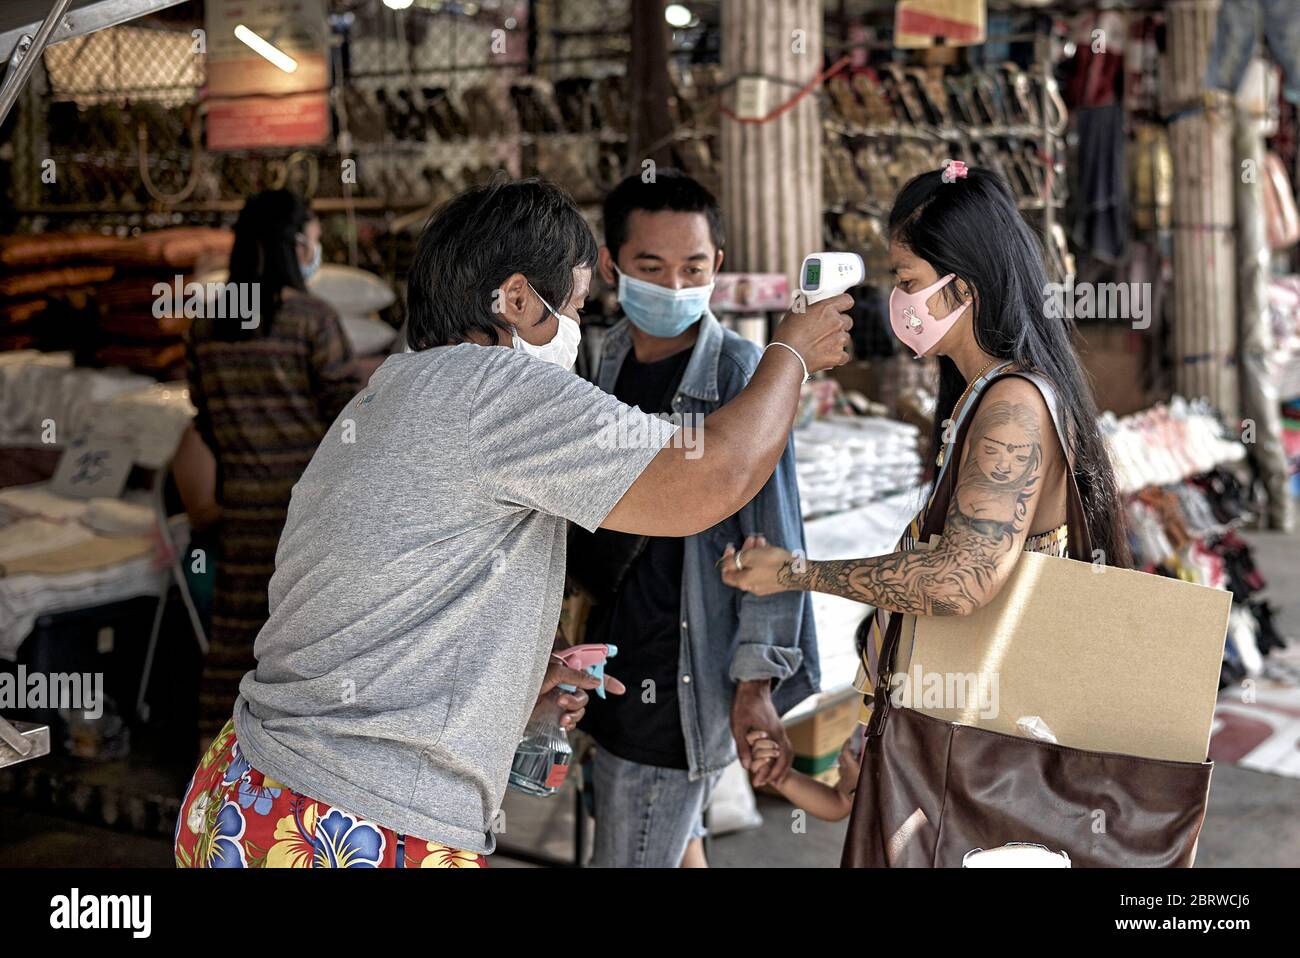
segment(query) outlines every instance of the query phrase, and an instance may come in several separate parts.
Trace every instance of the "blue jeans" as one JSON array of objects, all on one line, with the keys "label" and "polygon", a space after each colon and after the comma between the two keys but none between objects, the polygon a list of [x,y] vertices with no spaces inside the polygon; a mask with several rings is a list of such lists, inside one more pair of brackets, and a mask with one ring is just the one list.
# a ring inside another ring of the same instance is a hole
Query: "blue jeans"
[{"label": "blue jeans", "polygon": [[593,760],[593,786],[595,830],[591,867],[678,867],[690,840],[706,835],[702,817],[722,772],[712,773],[691,782],[688,770],[654,767],[624,760],[598,747]]},{"label": "blue jeans", "polygon": [[1292,102],[1300,105],[1300,5],[1294,0],[1223,0],[1219,10],[1215,38],[1204,80],[1206,86],[1236,93],[1255,50],[1258,37],[1262,32],[1273,59],[1283,69],[1285,97]]}]

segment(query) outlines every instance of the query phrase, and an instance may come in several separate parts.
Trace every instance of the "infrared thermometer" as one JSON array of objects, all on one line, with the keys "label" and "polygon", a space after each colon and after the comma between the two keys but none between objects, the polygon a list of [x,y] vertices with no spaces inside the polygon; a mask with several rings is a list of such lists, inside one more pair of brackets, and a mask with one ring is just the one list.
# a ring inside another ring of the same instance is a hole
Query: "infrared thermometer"
[{"label": "infrared thermometer", "polygon": [[864,281],[866,271],[860,254],[843,252],[817,252],[807,256],[803,262],[800,273],[800,289],[809,305],[841,294]]}]

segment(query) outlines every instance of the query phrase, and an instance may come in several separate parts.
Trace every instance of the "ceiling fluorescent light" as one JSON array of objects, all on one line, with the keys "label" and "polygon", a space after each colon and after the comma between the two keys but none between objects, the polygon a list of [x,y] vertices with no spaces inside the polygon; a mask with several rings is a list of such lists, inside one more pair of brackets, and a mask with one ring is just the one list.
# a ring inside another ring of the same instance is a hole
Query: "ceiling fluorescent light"
[{"label": "ceiling fluorescent light", "polygon": [[291,73],[297,70],[298,65],[296,61],[285,53],[242,24],[238,24],[234,30],[235,36],[257,53],[286,73]]}]

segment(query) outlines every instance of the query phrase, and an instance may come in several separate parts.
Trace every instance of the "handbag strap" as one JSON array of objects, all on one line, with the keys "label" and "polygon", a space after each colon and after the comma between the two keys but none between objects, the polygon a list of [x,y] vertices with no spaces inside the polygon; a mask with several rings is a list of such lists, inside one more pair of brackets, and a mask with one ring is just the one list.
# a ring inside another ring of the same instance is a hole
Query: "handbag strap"
[{"label": "handbag strap", "polygon": [[[1041,392],[1051,415],[1058,440],[1067,459],[1066,474],[1066,519],[1069,555],[1073,558],[1089,562],[1092,558],[1092,545],[1081,496],[1069,451],[1068,432],[1060,418],[1056,400],[1056,392],[1050,381],[1038,374],[1010,369],[1011,363],[1006,363],[991,371],[973,385],[966,400],[956,414],[957,426],[953,440],[947,445],[943,464],[916,540],[918,544],[928,542],[931,536],[943,533],[948,510],[956,487],[958,462],[982,395],[993,381],[1008,376],[1018,376],[1032,382]],[[878,660],[878,675],[873,697],[872,714],[866,733],[867,737],[878,736],[883,730],[886,716],[890,708],[890,693],[904,616],[894,612],[889,619]]]}]

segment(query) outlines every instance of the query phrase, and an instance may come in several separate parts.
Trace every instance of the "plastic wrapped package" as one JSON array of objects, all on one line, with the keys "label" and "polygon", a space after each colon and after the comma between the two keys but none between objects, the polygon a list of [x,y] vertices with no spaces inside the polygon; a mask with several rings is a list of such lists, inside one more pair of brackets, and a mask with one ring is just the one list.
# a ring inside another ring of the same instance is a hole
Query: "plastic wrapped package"
[{"label": "plastic wrapped package", "polygon": [[921,476],[921,460],[917,450],[918,430],[913,426],[887,418],[837,416],[812,422],[796,431],[796,467],[804,517],[814,517],[843,511],[864,505],[894,492],[915,488]]}]

